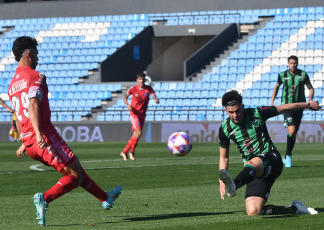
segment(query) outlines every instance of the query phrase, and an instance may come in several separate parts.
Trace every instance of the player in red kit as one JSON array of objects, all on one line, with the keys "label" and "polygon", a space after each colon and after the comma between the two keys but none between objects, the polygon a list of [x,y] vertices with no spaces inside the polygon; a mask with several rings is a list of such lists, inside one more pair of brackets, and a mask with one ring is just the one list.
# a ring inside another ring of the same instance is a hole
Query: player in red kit
[{"label": "player in red kit", "polygon": [[110,209],[121,192],[121,186],[116,186],[116,188],[110,192],[103,191],[87,174],[82,167],[77,157],[57,132],[50,120],[51,113],[48,98],[48,89],[45,75],[35,70],[38,63],[38,52],[37,48],[38,44],[34,38],[23,36],[18,38],[14,41],[12,50],[16,60],[18,63],[18,67],[9,87],[8,93],[12,105],[18,120],[21,132],[21,138],[23,143],[16,152],[18,158],[27,157],[26,153],[32,158],[41,162],[47,166],[51,166],[63,175],[63,176],[54,186],[44,193],[36,193],[33,198],[36,209],[36,218],[39,224],[43,226],[46,224],[45,215],[49,203],[67,193],[80,186],[97,198],[105,209]]},{"label": "player in red kit", "polygon": [[[130,118],[132,125],[133,136],[129,139],[128,143],[120,155],[122,156],[124,160],[127,160],[127,153],[130,149],[129,156],[130,160],[135,160],[135,149],[140,138],[142,134],[142,130],[144,125],[146,113],[150,96],[151,94],[157,104],[159,104],[159,100],[156,96],[154,91],[152,87],[145,85],[145,73],[141,73],[137,75],[137,85],[130,88],[127,92],[123,99],[127,107],[130,112]],[[127,98],[132,95],[131,104],[130,106],[128,102]]]}]

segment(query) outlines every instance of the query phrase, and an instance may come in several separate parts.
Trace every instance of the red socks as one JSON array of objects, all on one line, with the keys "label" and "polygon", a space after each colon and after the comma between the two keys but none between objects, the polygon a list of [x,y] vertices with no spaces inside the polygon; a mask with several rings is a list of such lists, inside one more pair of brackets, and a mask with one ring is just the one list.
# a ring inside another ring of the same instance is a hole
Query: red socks
[{"label": "red socks", "polygon": [[138,138],[133,137],[132,140],[131,151],[130,152],[134,153],[135,151],[135,149],[138,143]]},{"label": "red socks", "polygon": [[44,193],[44,198],[47,203],[49,203],[54,200],[78,187],[79,185],[78,178],[74,175],[69,175],[62,177],[54,186]]},{"label": "red socks", "polygon": [[131,149],[130,152],[134,153],[136,147],[138,142],[138,138],[134,137],[131,137],[128,142],[128,143],[124,149],[123,152],[124,153],[126,154],[129,150],[130,149]]},{"label": "red socks", "polygon": [[98,199],[101,203],[102,202],[106,201],[108,197],[107,198],[107,193],[100,188],[88,175],[84,170],[81,166],[81,168],[83,176],[83,181],[80,186],[83,188]]},{"label": "red socks", "polygon": [[122,152],[126,154],[127,154],[127,153],[131,147],[132,143],[132,138],[130,138],[126,146]]},{"label": "red socks", "polygon": [[[49,203],[67,193],[71,191],[79,186],[79,182],[77,177],[74,175],[68,175],[63,177],[62,177],[54,186],[44,193],[44,198],[47,203]],[[107,200],[107,193],[100,188],[87,174],[84,170],[85,169],[81,168],[83,176],[83,181],[80,186],[97,198],[100,202],[103,202]]]}]

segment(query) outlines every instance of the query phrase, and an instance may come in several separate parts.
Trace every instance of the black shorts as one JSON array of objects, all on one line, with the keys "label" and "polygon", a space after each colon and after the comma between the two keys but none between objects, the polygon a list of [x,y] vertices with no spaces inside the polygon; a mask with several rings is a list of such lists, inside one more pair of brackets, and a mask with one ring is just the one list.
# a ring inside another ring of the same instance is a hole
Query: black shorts
[{"label": "black shorts", "polygon": [[286,113],[284,113],[284,124],[286,128],[289,126],[295,125],[295,126],[298,132],[299,126],[300,128],[301,121],[303,114],[303,110],[299,110],[299,111],[290,112]]},{"label": "black shorts", "polygon": [[264,154],[261,154],[257,157],[261,158],[264,164],[265,169],[263,174],[262,177],[256,178],[251,182],[247,184],[246,189],[245,196],[245,200],[246,198],[254,196],[264,198],[266,202],[268,198],[269,197],[271,188],[275,181],[281,174],[283,167],[282,159],[280,153],[276,151],[272,151]]}]

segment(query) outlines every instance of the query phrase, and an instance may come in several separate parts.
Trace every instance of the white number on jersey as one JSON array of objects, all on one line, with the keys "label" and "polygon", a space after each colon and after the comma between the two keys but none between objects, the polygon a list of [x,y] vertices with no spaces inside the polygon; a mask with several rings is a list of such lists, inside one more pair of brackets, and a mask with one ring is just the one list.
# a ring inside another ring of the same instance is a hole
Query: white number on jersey
[{"label": "white number on jersey", "polygon": [[20,104],[22,105],[24,109],[23,108],[23,113],[25,117],[29,118],[28,110],[29,104],[29,98],[27,93],[26,92],[22,92],[20,101],[18,97],[15,97],[17,96],[12,97],[12,102],[14,109],[15,110],[18,121],[22,121],[22,115],[19,114]]}]

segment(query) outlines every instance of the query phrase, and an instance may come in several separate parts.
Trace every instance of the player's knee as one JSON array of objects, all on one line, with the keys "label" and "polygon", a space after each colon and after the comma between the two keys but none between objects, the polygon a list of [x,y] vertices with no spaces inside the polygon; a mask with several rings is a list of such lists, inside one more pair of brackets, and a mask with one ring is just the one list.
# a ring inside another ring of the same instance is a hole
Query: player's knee
[{"label": "player's knee", "polygon": [[261,211],[261,209],[259,209],[256,207],[246,207],[246,211],[248,215],[249,216],[253,216],[260,215]]},{"label": "player's knee", "polygon": [[142,134],[142,130],[140,129],[136,129],[134,133],[137,138],[139,138]]}]

